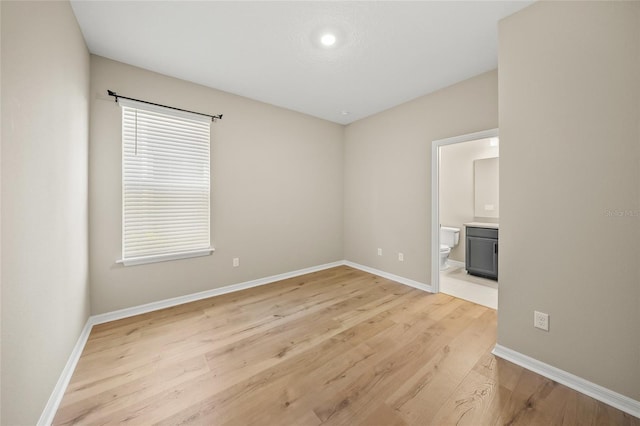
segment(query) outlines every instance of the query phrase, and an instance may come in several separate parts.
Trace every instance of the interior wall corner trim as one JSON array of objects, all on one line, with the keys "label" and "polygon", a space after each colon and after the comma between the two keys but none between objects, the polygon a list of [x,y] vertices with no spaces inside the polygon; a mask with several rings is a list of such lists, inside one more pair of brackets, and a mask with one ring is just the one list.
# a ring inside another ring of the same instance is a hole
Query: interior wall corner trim
[{"label": "interior wall corner trim", "polygon": [[511,349],[496,343],[492,353],[496,356],[511,362],[566,386],[636,417],[640,418],[640,402],[582,378]]}]

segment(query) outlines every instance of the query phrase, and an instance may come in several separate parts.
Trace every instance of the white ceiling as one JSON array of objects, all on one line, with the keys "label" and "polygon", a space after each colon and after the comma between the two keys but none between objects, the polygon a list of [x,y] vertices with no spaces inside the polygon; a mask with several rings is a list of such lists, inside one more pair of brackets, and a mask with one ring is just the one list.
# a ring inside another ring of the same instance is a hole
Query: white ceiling
[{"label": "white ceiling", "polygon": [[[533,3],[529,1],[461,1],[315,2],[119,1],[72,1],[72,6],[89,48],[92,53],[161,73],[340,123],[346,124],[497,67],[497,21]],[[319,37],[326,30],[332,30],[339,38],[332,48],[321,47]]]}]

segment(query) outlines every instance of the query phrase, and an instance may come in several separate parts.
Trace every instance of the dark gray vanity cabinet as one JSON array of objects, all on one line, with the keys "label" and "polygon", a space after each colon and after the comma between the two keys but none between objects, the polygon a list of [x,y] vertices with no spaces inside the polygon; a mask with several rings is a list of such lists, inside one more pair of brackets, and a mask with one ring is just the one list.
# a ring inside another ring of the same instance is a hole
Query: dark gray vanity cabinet
[{"label": "dark gray vanity cabinet", "polygon": [[466,247],[465,266],[468,273],[474,275],[496,280],[498,279],[498,229],[466,226]]}]

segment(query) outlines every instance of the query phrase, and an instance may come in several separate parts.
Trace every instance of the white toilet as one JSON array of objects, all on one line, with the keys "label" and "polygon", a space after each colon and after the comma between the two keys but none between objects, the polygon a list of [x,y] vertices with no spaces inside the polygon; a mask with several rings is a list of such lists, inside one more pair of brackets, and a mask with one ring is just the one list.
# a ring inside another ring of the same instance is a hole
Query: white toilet
[{"label": "white toilet", "polygon": [[444,270],[448,267],[447,263],[448,257],[452,248],[458,245],[459,241],[460,232],[460,228],[440,226],[440,270]]}]

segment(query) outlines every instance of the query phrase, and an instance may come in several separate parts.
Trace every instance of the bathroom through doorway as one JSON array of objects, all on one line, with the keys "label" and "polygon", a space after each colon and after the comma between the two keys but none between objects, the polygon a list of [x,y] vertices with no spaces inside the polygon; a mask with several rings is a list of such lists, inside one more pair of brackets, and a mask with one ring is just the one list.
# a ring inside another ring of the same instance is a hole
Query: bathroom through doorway
[{"label": "bathroom through doorway", "polygon": [[499,189],[499,147],[498,128],[486,131],[439,140],[432,142],[432,245],[431,249],[432,285],[434,292],[441,292],[495,309],[498,305]]}]

